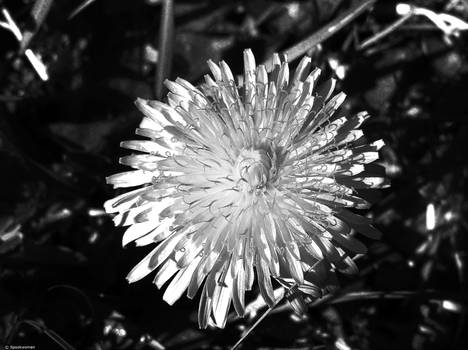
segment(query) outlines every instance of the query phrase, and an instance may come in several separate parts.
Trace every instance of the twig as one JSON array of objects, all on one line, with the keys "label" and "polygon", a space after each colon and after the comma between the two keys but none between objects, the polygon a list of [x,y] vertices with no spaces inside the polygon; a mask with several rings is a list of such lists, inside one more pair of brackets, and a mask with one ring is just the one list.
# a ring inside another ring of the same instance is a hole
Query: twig
[{"label": "twig", "polygon": [[383,38],[384,37],[388,35],[403,24],[410,18],[413,16],[413,12],[409,12],[391,24],[385,29],[368,39],[363,42],[358,48],[358,50],[362,50]]},{"label": "twig", "polygon": [[[327,39],[342,29],[356,18],[375,4],[377,0],[366,0],[350,9],[322,28],[302,41],[281,53],[287,57],[288,62],[293,61],[304,54],[309,50]],[[272,61],[268,60],[265,64],[267,69],[272,69]]]}]

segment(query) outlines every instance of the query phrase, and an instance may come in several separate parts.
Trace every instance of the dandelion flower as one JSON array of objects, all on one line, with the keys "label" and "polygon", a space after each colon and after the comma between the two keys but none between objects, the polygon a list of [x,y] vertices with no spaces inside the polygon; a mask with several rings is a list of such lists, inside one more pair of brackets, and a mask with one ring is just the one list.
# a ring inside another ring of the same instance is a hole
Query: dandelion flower
[{"label": "dandelion flower", "polygon": [[133,241],[138,246],[158,244],[128,275],[128,282],[136,282],[156,270],[154,282],[159,289],[169,281],[163,299],[171,305],[186,291],[189,298],[193,298],[201,287],[198,324],[204,328],[208,325],[224,327],[231,302],[239,316],[245,313],[245,292],[252,289],[256,278],[261,295],[267,304],[274,305],[274,283],[293,286],[312,296],[321,296],[320,281],[328,267],[340,270],[355,270],[351,256],[365,252],[365,246],[353,236],[354,230],[374,239],[379,234],[367,219],[345,208],[368,209],[369,203],[358,196],[356,190],[385,186],[385,180],[378,166],[368,165],[377,159],[382,140],[370,144],[356,142],[364,136],[360,126],[368,117],[367,112],[351,117],[335,117],[334,113],[346,98],[342,92],[332,97],[335,83],[331,80],[317,87],[320,69],[311,70],[311,59],[305,56],[290,77],[288,63],[273,55],[271,72],[262,65],[256,66],[252,51],[244,50],[244,77],[237,83],[227,63],[207,62],[213,76],[205,76],[205,82],[197,87],[182,79],[166,82],[168,89],[167,103],[138,99],[135,103],[145,116],[136,133],[147,140],[122,141],[121,147],[139,152],[121,158],[120,162],[135,169],[108,177],[107,181],[115,187],[137,187],[107,202],[104,207],[108,213],[115,213],[115,225],[128,227],[123,235],[123,246]]}]

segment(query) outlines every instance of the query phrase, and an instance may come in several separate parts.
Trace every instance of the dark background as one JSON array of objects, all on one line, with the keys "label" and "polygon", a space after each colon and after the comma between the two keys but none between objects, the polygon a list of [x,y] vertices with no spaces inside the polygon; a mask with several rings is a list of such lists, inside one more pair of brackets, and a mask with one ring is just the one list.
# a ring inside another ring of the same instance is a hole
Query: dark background
[{"label": "dark background", "polygon": [[[166,305],[150,277],[129,286],[124,276],[152,247],[121,248],[122,228],[114,228],[110,217],[103,213],[102,203],[118,193],[105,183],[106,176],[126,169],[118,164],[118,157],[127,153],[119,149],[119,141],[132,138],[141,116],[132,103],[137,97],[154,98],[160,93],[162,78],[180,76],[196,84],[207,71],[206,59],[225,59],[237,75],[242,72],[242,49],[252,48],[259,64],[273,53],[288,49],[362,1],[319,0],[299,1],[175,1],[173,12],[162,13],[161,1],[125,0],[96,0],[78,11],[82,1],[0,0],[29,39],[19,44],[10,32],[0,27],[0,344],[33,345],[38,349],[222,349],[233,345],[259,316],[230,320],[224,330],[198,330],[196,318],[198,303],[183,297],[172,307]],[[465,181],[468,174],[468,87],[467,34],[447,36],[425,17],[415,17],[370,46],[362,48],[362,43],[397,20],[394,2],[378,1],[377,5],[325,41],[308,49],[315,65],[321,67],[325,75],[340,78],[337,87],[349,95],[343,110],[348,113],[366,109],[373,115],[364,128],[370,141],[383,138],[387,145],[382,151],[380,163],[384,164],[393,187],[380,191],[370,212],[384,237],[378,242],[366,241],[370,253],[356,261],[361,271],[355,276],[340,276],[342,287],[336,296],[312,306],[304,317],[298,317],[285,307],[273,312],[243,343],[243,349],[468,349],[466,318],[467,211]],[[468,1],[407,1],[439,13],[444,11],[468,22]],[[48,69],[49,81],[42,81],[21,52],[27,46],[40,55]],[[432,231],[426,228],[426,209],[430,203],[435,206],[436,226]],[[146,52],[159,50],[159,64]]]}]

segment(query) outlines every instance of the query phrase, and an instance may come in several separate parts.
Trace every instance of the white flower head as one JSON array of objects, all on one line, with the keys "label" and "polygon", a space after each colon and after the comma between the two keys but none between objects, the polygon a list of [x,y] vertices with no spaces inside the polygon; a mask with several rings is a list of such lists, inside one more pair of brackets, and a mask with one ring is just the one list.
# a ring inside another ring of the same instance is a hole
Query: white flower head
[{"label": "white flower head", "polygon": [[106,212],[118,214],[113,218],[116,225],[128,227],[123,237],[123,245],[133,242],[138,246],[158,244],[129,274],[127,280],[134,282],[157,270],[154,283],[160,288],[171,279],[163,298],[171,305],[186,291],[189,298],[193,298],[202,285],[199,310],[199,325],[224,327],[231,302],[239,316],[245,313],[245,292],[252,289],[255,277],[263,299],[271,306],[274,302],[273,280],[288,286],[298,285],[300,290],[313,296],[320,296],[323,273],[331,268],[343,270],[355,269],[351,255],[365,253],[365,246],[351,235],[353,229],[375,239],[379,234],[368,219],[349,211],[344,207],[367,208],[369,203],[356,195],[356,189],[380,187],[386,183],[382,172],[368,169],[368,164],[376,160],[383,141],[355,144],[364,134],[359,128],[369,115],[364,112],[350,118],[335,118],[334,113],[345,99],[343,92],[331,97],[335,85],[333,79],[316,88],[320,69],[311,70],[311,59],[304,56],[291,77],[288,63],[273,55],[273,68],[270,72],[262,65],[256,66],[252,51],[244,50],[244,80],[236,85],[232,72],[226,63],[207,62],[213,76],[205,76],[205,83],[197,87],[182,79],[165,82],[169,90],[168,103],[138,99],[135,103],[145,116],[136,134],[148,139],[121,142],[121,146],[139,153],[120,158],[120,162],[135,169],[108,177],[107,181],[115,187],[138,187],[105,203]]}]

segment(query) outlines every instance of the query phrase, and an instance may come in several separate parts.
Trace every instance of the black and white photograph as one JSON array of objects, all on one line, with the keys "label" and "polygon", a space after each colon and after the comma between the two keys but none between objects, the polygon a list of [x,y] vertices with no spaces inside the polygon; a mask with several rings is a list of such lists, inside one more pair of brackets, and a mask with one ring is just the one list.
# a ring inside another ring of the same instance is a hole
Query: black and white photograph
[{"label": "black and white photograph", "polygon": [[468,350],[468,201],[468,0],[0,0],[0,350]]}]

